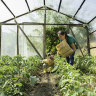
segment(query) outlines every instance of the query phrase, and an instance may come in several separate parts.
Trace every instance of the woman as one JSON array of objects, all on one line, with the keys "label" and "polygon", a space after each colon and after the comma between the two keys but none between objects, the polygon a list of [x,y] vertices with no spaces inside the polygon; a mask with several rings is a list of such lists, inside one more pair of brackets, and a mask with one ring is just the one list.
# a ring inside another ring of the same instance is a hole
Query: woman
[{"label": "woman", "polygon": [[66,56],[67,63],[69,63],[71,65],[75,64],[74,63],[74,57],[77,46],[76,45],[76,41],[74,37],[70,34],[65,33],[67,32],[59,31],[58,34],[58,36],[62,42],[62,40],[66,40],[66,41],[73,50],[73,51],[72,55],[71,55],[67,57]]}]

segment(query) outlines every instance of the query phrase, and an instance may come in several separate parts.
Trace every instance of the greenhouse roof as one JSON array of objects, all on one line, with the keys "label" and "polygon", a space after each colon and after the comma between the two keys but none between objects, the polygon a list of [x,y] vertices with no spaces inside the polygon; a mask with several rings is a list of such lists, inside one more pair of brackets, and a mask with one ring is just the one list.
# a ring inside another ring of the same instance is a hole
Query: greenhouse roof
[{"label": "greenhouse roof", "polygon": [[9,21],[24,15],[40,9],[45,7],[44,6],[46,5],[46,8],[57,12],[67,16],[73,19],[74,20],[76,20],[80,22],[81,23],[86,23],[84,24],[88,23],[86,24],[92,23],[92,26],[95,27],[96,27],[96,6],[95,8],[96,4],[96,0],[0,0],[0,21],[1,23],[5,23]]}]

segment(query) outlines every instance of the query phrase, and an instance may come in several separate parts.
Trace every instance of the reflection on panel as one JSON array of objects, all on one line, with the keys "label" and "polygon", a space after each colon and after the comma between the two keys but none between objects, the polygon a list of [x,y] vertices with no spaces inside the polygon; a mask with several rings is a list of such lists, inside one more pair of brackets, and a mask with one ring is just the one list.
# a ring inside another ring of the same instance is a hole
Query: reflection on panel
[{"label": "reflection on panel", "polygon": [[32,10],[43,6],[44,5],[43,0],[27,0],[30,8]]},{"label": "reflection on panel", "polygon": [[77,18],[82,20],[88,22],[94,17],[96,16],[96,0],[86,0],[84,4],[81,9],[76,16]]},{"label": "reflection on panel", "polygon": [[2,26],[2,33],[1,37],[2,35],[1,42],[1,47],[2,45],[1,50],[1,55],[2,55],[16,56],[17,54],[17,50],[16,43],[17,42],[16,39],[17,34],[16,36],[17,32],[17,27],[12,25],[12,26],[9,25],[5,26],[6,25]]},{"label": "reflection on panel", "polygon": [[0,0],[0,22],[4,21],[8,19],[13,18],[13,16],[11,14]]},{"label": "reflection on panel", "polygon": [[80,6],[83,1],[84,0],[62,0],[61,7],[60,11],[66,14],[71,15],[73,16],[76,12]]},{"label": "reflection on panel", "polygon": [[22,14],[26,12],[28,12],[28,10],[25,0],[4,0],[4,1],[8,6],[10,9],[16,16]]},{"label": "reflection on panel", "polygon": [[60,1],[61,0],[45,0],[46,2],[46,6],[47,6],[56,10],[58,10],[59,5]]}]

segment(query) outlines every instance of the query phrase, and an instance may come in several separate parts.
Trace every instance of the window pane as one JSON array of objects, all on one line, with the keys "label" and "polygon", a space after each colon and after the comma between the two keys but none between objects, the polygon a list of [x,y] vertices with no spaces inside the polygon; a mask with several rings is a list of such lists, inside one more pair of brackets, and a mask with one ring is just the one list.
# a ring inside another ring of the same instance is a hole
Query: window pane
[{"label": "window pane", "polygon": [[73,16],[76,12],[80,6],[83,1],[84,0],[62,0],[61,7],[60,11],[66,14],[71,15]]},{"label": "window pane", "polygon": [[91,20],[92,18],[96,16],[96,0],[86,0],[84,4],[81,9],[76,16],[77,18],[87,22]]},{"label": "window pane", "polygon": [[4,1],[8,6],[10,9],[16,16],[22,14],[26,12],[28,12],[28,10],[25,0],[4,0]]},{"label": "window pane", "polygon": [[8,19],[13,18],[13,16],[11,14],[0,0],[0,22],[4,21]]},{"label": "window pane", "polygon": [[17,32],[16,33],[17,29],[17,26],[12,26],[14,25],[9,26],[11,25],[5,25],[7,26],[3,25],[2,28],[2,33],[1,37],[2,35],[1,40],[1,55],[7,55],[12,56],[16,56],[17,54],[16,40],[16,38],[17,34],[16,36]]}]

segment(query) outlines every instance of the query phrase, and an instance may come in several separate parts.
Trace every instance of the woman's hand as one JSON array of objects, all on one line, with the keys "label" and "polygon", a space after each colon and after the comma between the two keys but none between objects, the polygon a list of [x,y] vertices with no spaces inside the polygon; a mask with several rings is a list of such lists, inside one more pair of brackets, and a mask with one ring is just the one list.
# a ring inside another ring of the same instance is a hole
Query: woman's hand
[{"label": "woman's hand", "polygon": [[74,43],[72,43],[71,46],[74,52],[76,51],[76,48]]}]

